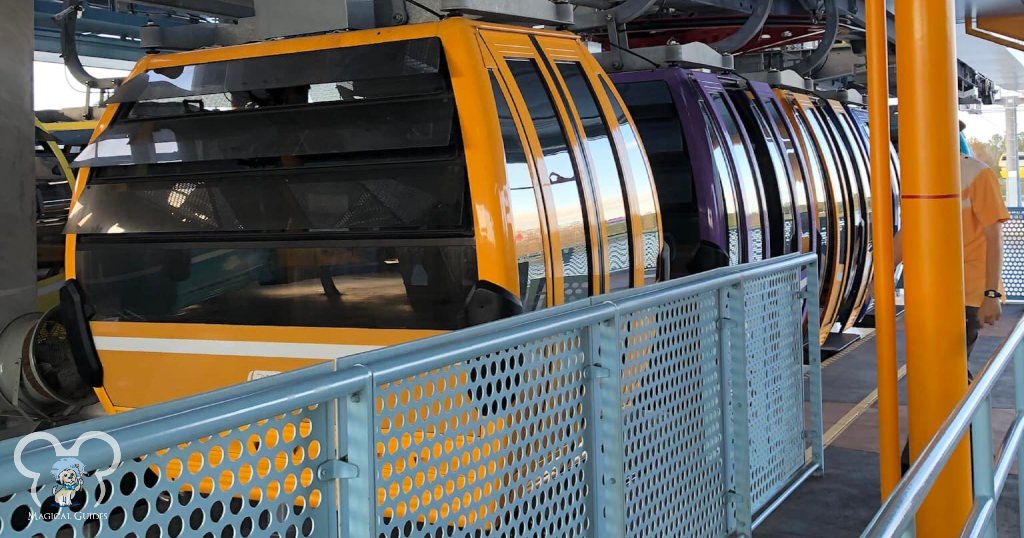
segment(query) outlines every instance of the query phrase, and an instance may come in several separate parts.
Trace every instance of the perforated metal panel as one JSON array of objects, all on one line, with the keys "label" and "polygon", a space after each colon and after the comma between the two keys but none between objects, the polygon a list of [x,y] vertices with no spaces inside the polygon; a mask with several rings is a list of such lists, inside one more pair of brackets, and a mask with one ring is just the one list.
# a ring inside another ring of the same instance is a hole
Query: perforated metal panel
[{"label": "perforated metal panel", "polygon": [[728,531],[723,434],[723,406],[720,356],[718,290],[683,300],[621,315],[619,328],[623,344],[621,377],[623,430],[624,434],[625,516],[627,536],[645,537],[722,536]]},{"label": "perforated metal panel", "polygon": [[571,331],[492,353],[472,360],[379,386],[375,396],[377,531],[379,538],[418,537],[447,531],[446,536],[477,536],[484,532],[494,537],[551,536],[583,536],[592,524],[586,501],[590,478],[586,469],[588,456],[583,437],[588,422],[583,415],[583,368],[587,361],[580,331]]},{"label": "perforated metal panel", "polygon": [[803,338],[792,327],[802,322],[800,274],[793,272],[763,276],[743,283],[746,344],[751,483],[752,503],[755,512],[762,508],[802,470],[805,464],[806,445],[803,438],[805,424],[803,384]]},{"label": "perforated metal panel", "polygon": [[[16,459],[12,442],[0,444],[0,492],[0,517],[0,535],[19,537],[333,537],[407,538],[652,537],[751,535],[755,517],[782,491],[822,464],[820,402],[810,401],[810,421],[805,418],[802,303],[818,294],[814,254],[712,272],[681,281],[599,297],[394,348],[387,348],[121,416],[107,417],[56,431],[65,447],[90,429],[113,432],[128,448],[120,464],[98,492],[96,476],[87,478],[86,504],[75,513],[105,513],[105,517],[42,521],[29,518],[40,511],[24,488],[32,481],[16,477],[1,463]],[[817,339],[809,343],[812,399],[821,399]],[[57,455],[35,451],[29,459],[44,477]],[[100,461],[105,452],[92,450],[88,461]],[[226,430],[231,425],[230,416],[249,425]],[[810,318],[818,314],[810,300]]]},{"label": "perforated metal panel", "polygon": [[1010,208],[1011,220],[1003,225],[1004,262],[1002,275],[1007,298],[1013,300],[1024,300],[1024,208]]},{"label": "perforated metal panel", "polygon": [[57,508],[50,493],[54,483],[48,469],[36,469],[40,474],[40,507],[28,492],[0,498],[0,533],[5,537],[69,537],[120,536],[143,538],[168,537],[247,537],[252,536],[303,537],[328,535],[333,508],[326,498],[333,493],[317,480],[315,468],[327,458],[332,427],[324,405],[297,410],[152,453],[140,455],[124,454],[124,462],[100,484],[90,471],[73,507]]}]

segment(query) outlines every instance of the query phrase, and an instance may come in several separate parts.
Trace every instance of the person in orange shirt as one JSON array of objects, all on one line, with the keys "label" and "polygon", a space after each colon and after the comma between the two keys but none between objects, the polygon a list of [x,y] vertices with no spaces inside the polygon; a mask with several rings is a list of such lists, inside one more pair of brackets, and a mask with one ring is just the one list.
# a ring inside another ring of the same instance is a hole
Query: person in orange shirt
[{"label": "person in orange shirt", "polygon": [[[1002,198],[998,179],[994,170],[978,159],[961,154],[962,215],[964,254],[964,287],[965,291],[967,352],[969,356],[978,337],[979,330],[985,325],[995,324],[1001,317],[1001,276],[1003,259],[1002,224],[1011,218]],[[902,260],[902,233],[894,238],[895,258],[898,265]]]},{"label": "person in orange shirt", "polygon": [[[1001,276],[1003,260],[1002,223],[1011,219],[1001,194],[999,182],[994,170],[982,162],[961,152],[960,164],[962,195],[962,229],[964,256],[965,323],[967,352],[969,358],[982,326],[995,324],[1001,317]],[[898,233],[894,239],[894,258],[897,266],[902,261],[902,234]],[[901,460],[902,473],[906,472],[910,465],[909,445],[904,445]],[[972,375],[968,372],[969,381]]]}]

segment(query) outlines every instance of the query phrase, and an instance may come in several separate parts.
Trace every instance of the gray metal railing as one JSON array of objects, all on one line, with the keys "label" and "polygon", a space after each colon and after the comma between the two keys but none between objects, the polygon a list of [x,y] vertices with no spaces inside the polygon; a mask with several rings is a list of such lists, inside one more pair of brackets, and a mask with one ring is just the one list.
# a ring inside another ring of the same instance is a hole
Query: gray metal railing
[{"label": "gray metal railing", "polygon": [[[48,436],[0,442],[0,533],[4,536],[372,536],[642,536],[657,525],[659,535],[744,536],[805,478],[823,470],[820,366],[816,332],[803,326],[804,301],[811,321],[818,318],[815,256],[794,256],[603,297],[355,356],[173,402],[50,430]],[[54,461],[73,456],[88,473],[76,507],[56,509],[51,498]],[[805,395],[804,345],[808,345],[810,394]]]},{"label": "gray metal railing", "polygon": [[[979,377],[975,379],[968,393],[939,430],[861,536],[867,538],[903,536],[913,536],[914,517],[949,459],[958,447],[970,427],[973,476],[974,505],[961,534],[966,537],[996,537],[996,508],[1015,460],[1020,461],[1024,453],[1024,348],[1024,319],[1015,328],[1001,350],[992,358]],[[993,431],[991,415],[993,392],[997,384],[1012,363],[1014,376],[1016,416],[1005,438],[997,459],[993,444]],[[1018,514],[1024,514],[1023,506],[1018,504]],[[1024,495],[1024,480],[1018,485]],[[1020,528],[1024,537],[1024,519]]]}]

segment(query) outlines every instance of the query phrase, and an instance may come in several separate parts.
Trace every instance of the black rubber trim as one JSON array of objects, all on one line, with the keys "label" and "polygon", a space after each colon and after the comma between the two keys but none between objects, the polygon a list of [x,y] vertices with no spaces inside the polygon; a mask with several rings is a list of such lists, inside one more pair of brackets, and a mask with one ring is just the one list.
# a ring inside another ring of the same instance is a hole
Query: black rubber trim
[{"label": "black rubber trim", "polygon": [[89,324],[91,316],[87,310],[87,304],[84,292],[76,279],[69,279],[60,290],[59,316],[65,327],[74,362],[82,379],[90,386],[95,388],[103,386],[103,369],[97,353]]}]

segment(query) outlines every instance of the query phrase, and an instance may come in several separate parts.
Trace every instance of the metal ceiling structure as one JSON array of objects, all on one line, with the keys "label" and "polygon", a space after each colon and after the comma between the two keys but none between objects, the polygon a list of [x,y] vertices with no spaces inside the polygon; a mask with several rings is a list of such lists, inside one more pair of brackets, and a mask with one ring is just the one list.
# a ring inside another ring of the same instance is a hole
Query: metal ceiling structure
[{"label": "metal ceiling structure", "polygon": [[1002,88],[1018,92],[1024,92],[1024,5],[1018,0],[956,0],[957,14],[957,44],[959,56]]},{"label": "metal ceiling structure", "polygon": [[[146,53],[239,43],[298,33],[314,33],[339,28],[337,20],[347,20],[346,29],[394,25],[433,19],[438,14],[457,12],[480,16],[476,6],[485,6],[484,11],[515,13],[521,22],[569,27],[602,44],[609,58],[606,65],[610,70],[625,68],[625,63],[678,63],[681,44],[703,43],[728,56],[722,65],[744,72],[768,72],[794,69],[830,89],[852,88],[864,91],[865,0],[372,0],[295,0],[287,5],[297,13],[323,13],[324,17],[306,17],[308,32],[281,23],[280,11],[263,19],[273,21],[272,28],[258,26],[259,12],[272,13],[273,0],[34,0],[36,50],[61,52],[60,26],[53,18],[71,4],[81,4],[74,33],[77,55],[134,61]],[[994,77],[999,85],[1022,85],[1024,66],[1009,52],[984,47],[968,40],[963,46],[968,62],[978,70],[961,64],[963,91],[992,86],[977,71]],[[973,8],[986,14],[1008,13],[1020,8],[1019,0],[974,0]],[[967,0],[957,0],[958,14],[966,10]]]}]

